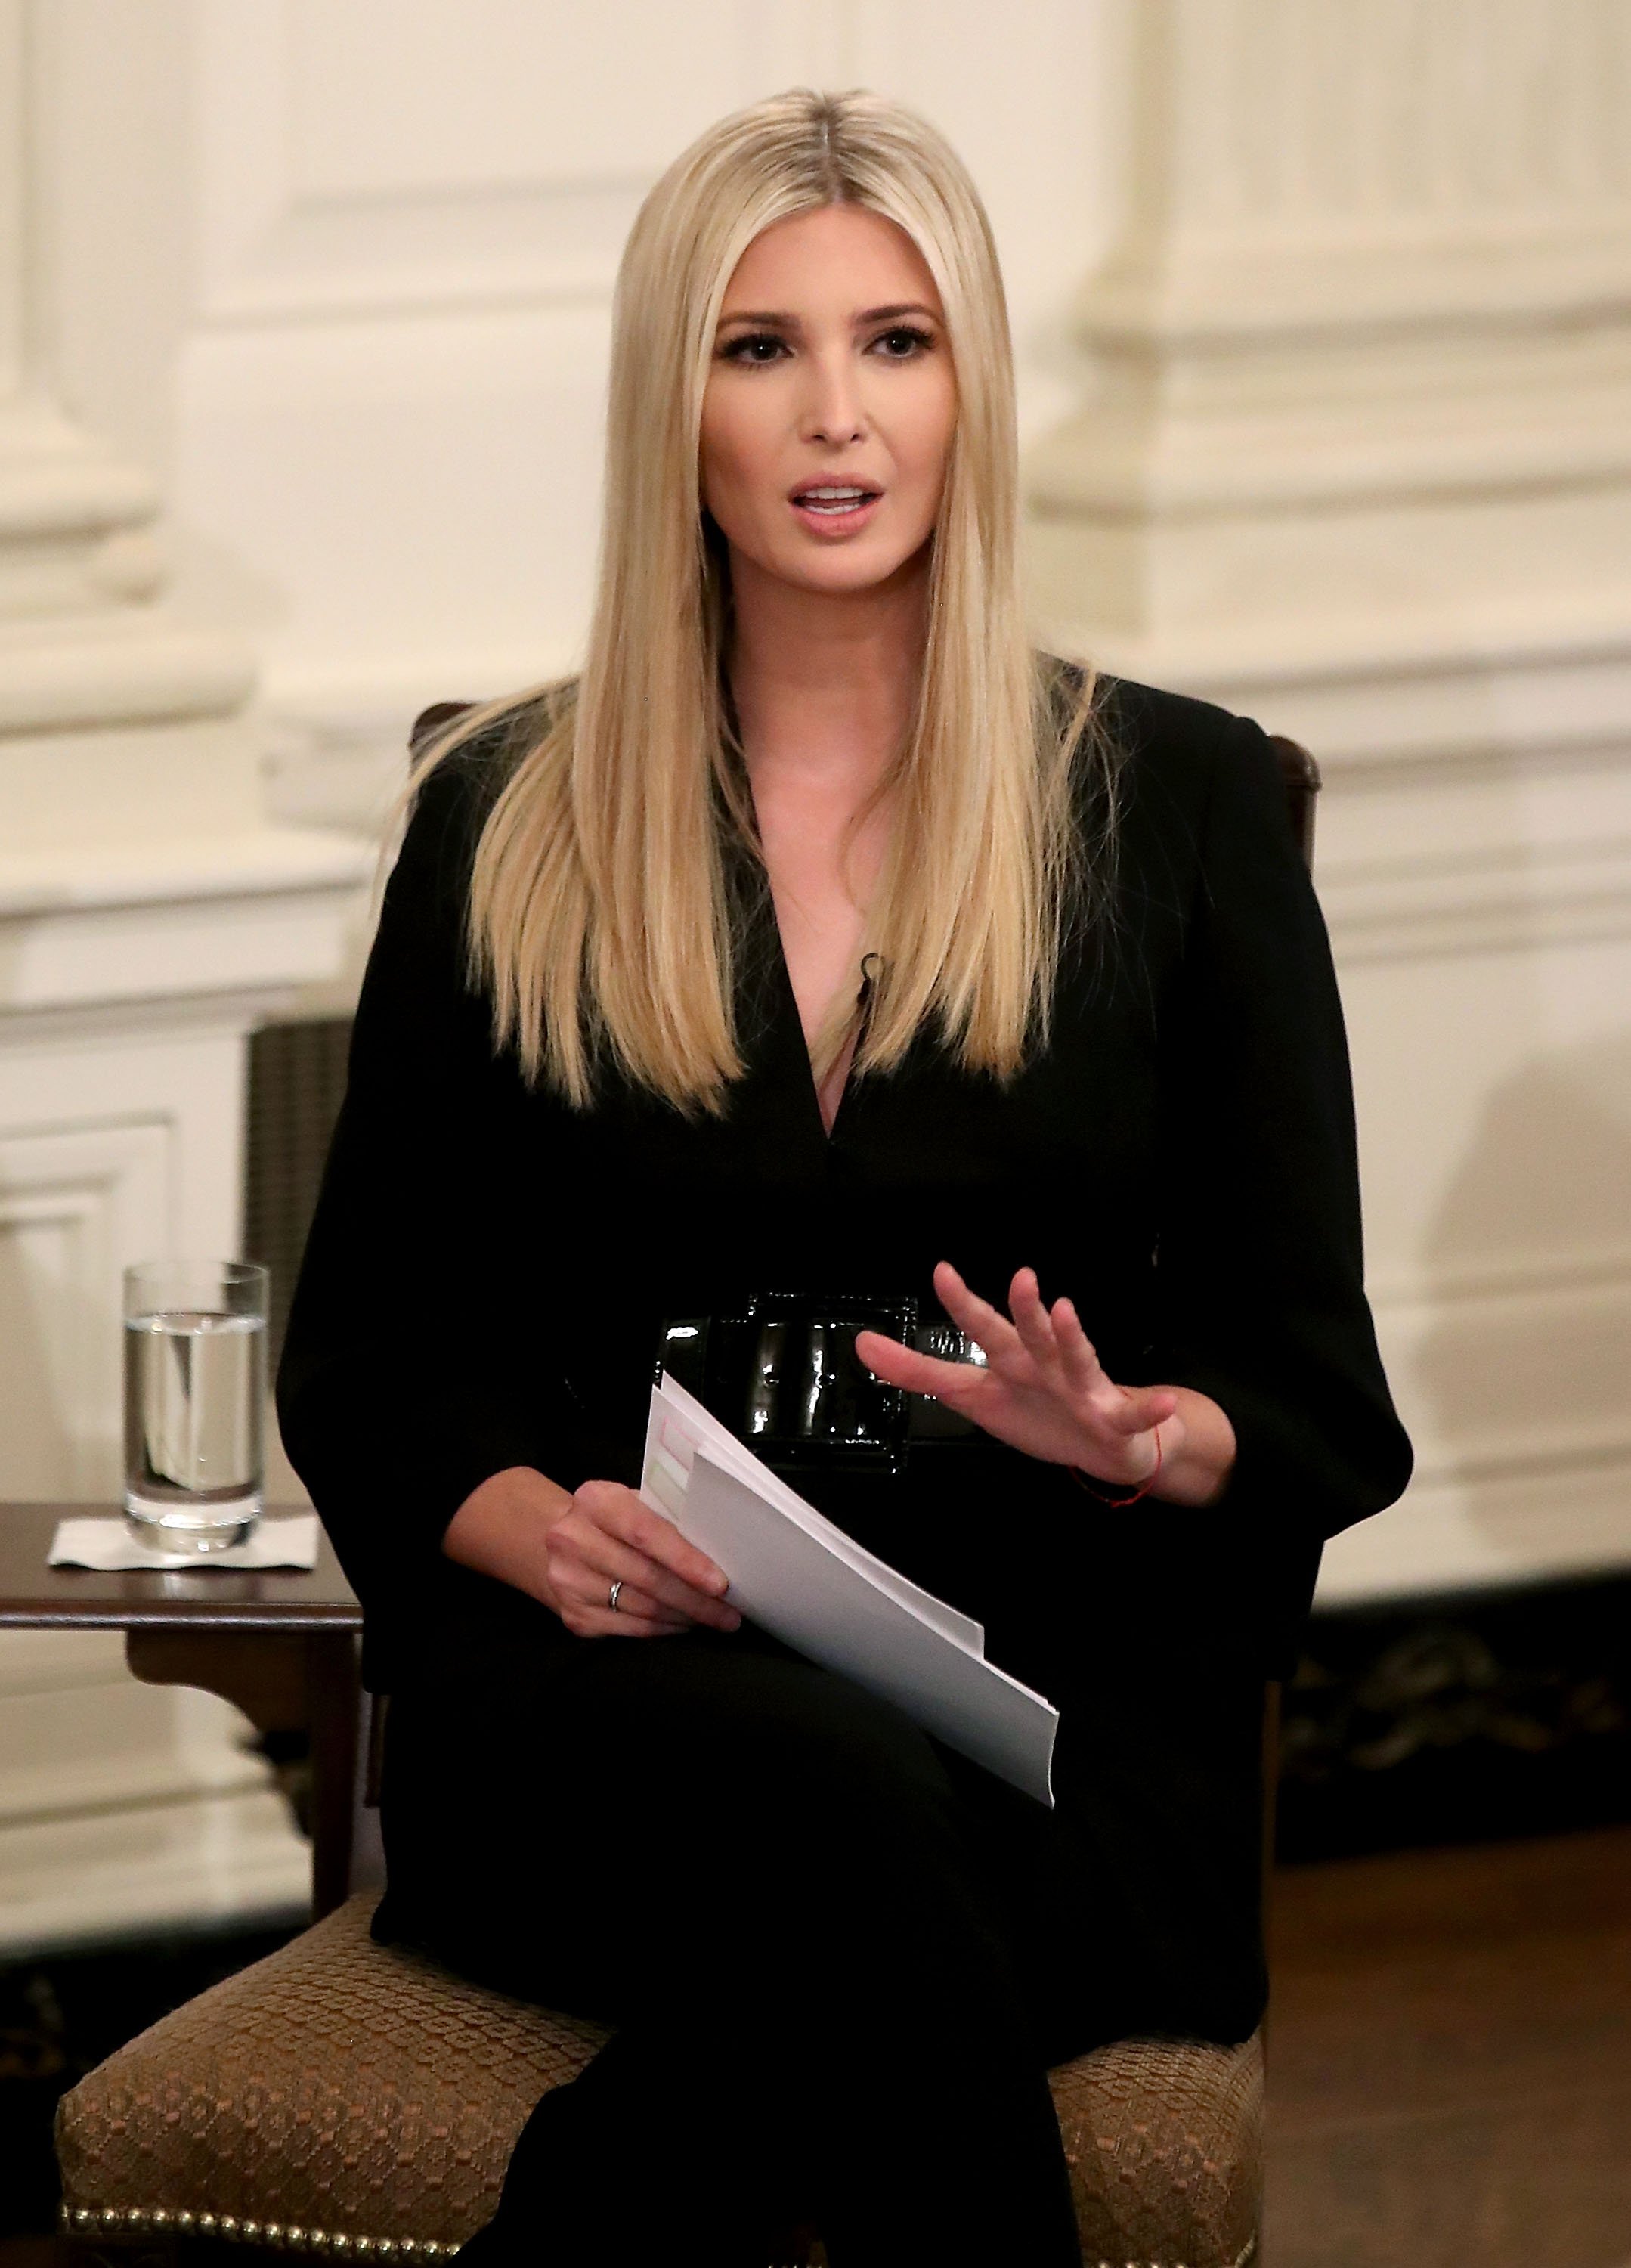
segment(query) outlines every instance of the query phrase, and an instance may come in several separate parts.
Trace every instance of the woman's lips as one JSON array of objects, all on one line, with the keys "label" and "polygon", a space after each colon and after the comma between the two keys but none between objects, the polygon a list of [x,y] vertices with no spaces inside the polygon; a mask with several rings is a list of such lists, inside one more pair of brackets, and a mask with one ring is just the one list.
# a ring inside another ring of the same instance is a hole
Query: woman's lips
[{"label": "woman's lips", "polygon": [[863,489],[858,484],[823,483],[794,493],[790,501],[797,515],[810,531],[827,536],[852,534],[869,521],[882,500],[882,491]]}]

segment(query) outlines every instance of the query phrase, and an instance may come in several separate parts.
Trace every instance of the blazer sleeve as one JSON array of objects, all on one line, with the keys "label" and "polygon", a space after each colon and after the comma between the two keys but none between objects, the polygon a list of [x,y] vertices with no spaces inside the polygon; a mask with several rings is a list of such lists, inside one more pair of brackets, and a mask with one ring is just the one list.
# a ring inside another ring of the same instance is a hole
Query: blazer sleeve
[{"label": "blazer sleeve", "polygon": [[[502,1197],[516,1139],[519,1078],[511,1058],[495,1058],[489,999],[466,979],[464,932],[471,858],[494,784],[493,755],[478,745],[443,760],[420,792],[386,888],[356,1013],[344,1095],[294,1297],[276,1387],[283,1442],[373,1623],[423,1605],[459,1573],[439,1550],[445,1528],[466,1496],[493,1472],[523,1464],[570,1477],[577,1462],[575,1415],[548,1355],[547,1299],[521,1302],[508,1281]],[[495,1320],[527,1314],[526,1344]],[[540,1144],[532,1170],[549,1170]]]},{"label": "blazer sleeve", "polygon": [[1322,1540],[1394,1502],[1410,1476],[1412,1452],[1391,1403],[1364,1289],[1360,1199],[1351,1079],[1341,1009],[1325,923],[1289,823],[1275,751],[1255,723],[1231,718],[1220,734],[1201,822],[1199,873],[1185,954],[1162,1029],[1164,1147],[1161,1230],[1156,1263],[1157,1342],[1153,1377],[1202,1390],[1225,1410],[1237,1433],[1238,1462],[1215,1515],[1237,1521],[1265,1550],[1285,1619],[1307,1606]]}]

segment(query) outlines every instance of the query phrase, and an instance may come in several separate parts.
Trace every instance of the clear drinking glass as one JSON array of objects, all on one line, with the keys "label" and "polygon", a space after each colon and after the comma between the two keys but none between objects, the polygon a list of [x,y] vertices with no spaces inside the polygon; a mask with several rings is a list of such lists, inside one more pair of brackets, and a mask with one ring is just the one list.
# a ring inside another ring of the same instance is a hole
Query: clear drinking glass
[{"label": "clear drinking glass", "polygon": [[261,1508],[268,1271],[257,1264],[224,1261],[153,1261],[127,1268],[124,1279],[126,1515],[141,1539],[159,1550],[209,1552],[244,1540],[252,1533]]}]

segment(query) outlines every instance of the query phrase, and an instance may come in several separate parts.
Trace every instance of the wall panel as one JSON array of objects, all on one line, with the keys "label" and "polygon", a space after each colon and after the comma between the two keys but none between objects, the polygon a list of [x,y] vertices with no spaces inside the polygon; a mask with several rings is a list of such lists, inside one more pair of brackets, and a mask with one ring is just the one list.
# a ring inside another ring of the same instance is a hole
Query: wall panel
[{"label": "wall panel", "polygon": [[1116,112],[1092,63],[1102,32],[1100,0],[1031,0],[1014,40],[993,43],[988,11],[905,0],[708,0],[684,11],[636,0],[586,11],[490,0],[467,11],[363,0],[265,0],[265,5],[200,11],[197,33],[198,298],[180,347],[177,500],[191,535],[243,563],[238,599],[261,636],[271,703],[322,750],[373,734],[384,772],[413,707],[440,694],[525,682],[571,663],[584,626],[596,535],[610,287],[638,201],[663,166],[706,122],[744,102],[791,84],[877,85],[915,102],[952,136],[988,194],[1008,274],[1028,431],[1062,413],[1075,381],[1067,316],[1076,277],[1107,233]]},{"label": "wall panel", "polygon": [[122,1269],[162,1249],[168,1239],[172,1128],[163,1119],[0,1135],[0,1342],[9,1351],[0,1374],[0,1495],[24,1499],[88,1499],[115,1495],[122,1484],[120,1443],[121,1349],[107,1323],[121,1312]]}]

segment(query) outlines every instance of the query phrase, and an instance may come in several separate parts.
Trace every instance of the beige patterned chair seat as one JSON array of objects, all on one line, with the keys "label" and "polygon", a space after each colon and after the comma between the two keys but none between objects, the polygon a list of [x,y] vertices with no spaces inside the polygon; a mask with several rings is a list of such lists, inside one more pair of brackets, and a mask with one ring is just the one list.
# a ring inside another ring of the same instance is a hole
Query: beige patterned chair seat
[{"label": "beige patterned chair seat", "polygon": [[[606,2036],[600,2028],[465,1983],[416,1956],[375,1946],[368,1935],[371,1894],[357,1897],[290,1944],[165,2018],[92,2072],[62,2100],[56,2125],[67,2230],[105,2249],[110,2239],[176,2234],[334,2257],[401,2262],[452,2253],[492,2214],[516,2135],[539,2095],[576,2075]],[[1238,2268],[1253,2257],[1260,2180],[1263,2063],[1256,2038],[1234,2050],[1175,2042],[1126,2042],[1085,2056],[1051,2074],[1088,2263],[1150,2268]]]}]

